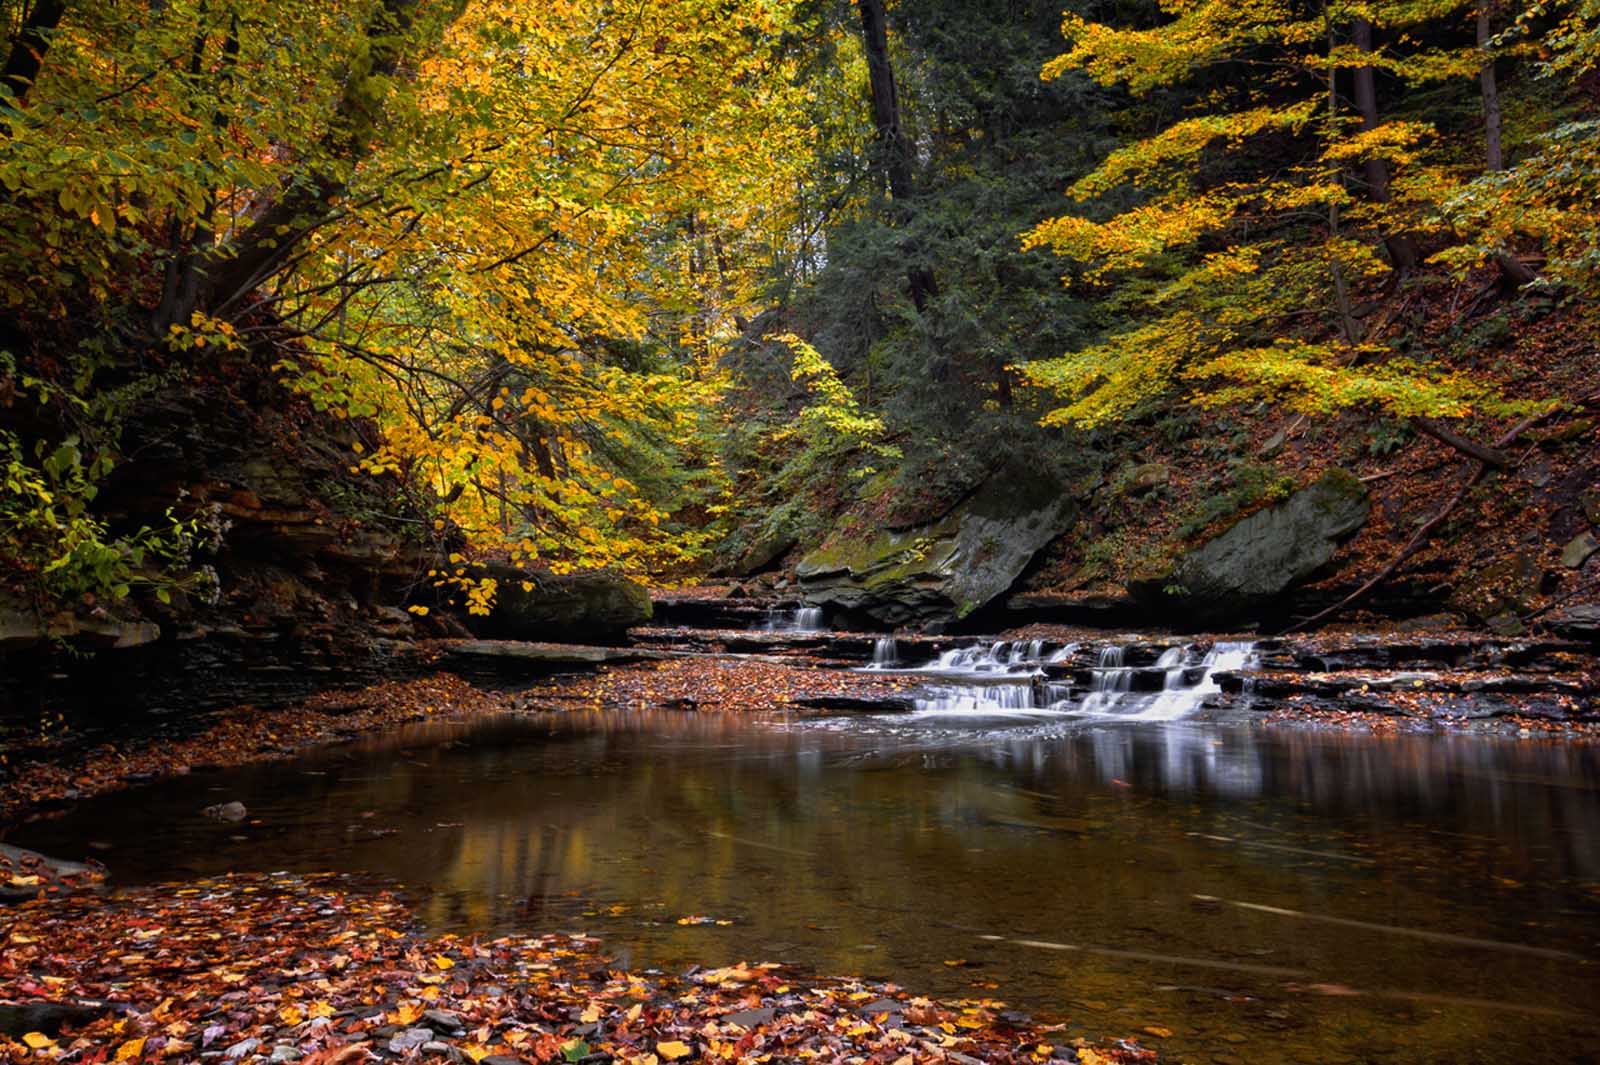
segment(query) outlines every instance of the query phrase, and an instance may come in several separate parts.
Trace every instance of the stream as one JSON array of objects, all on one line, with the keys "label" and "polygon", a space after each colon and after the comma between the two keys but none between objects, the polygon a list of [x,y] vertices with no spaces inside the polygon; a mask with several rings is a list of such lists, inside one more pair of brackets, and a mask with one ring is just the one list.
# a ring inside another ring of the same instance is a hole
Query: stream
[{"label": "stream", "polygon": [[[401,883],[431,927],[462,932],[587,930],[603,936],[623,965],[674,968],[761,959],[893,981],[918,994],[997,999],[1081,1034],[1134,1036],[1175,1060],[1219,1062],[1600,1062],[1600,748],[1475,735],[1368,735],[1185,719],[1171,707],[1208,687],[1207,669],[1249,652],[1237,644],[1157,663],[1180,678],[1130,683],[1128,667],[1102,660],[1075,702],[1025,674],[1027,656],[996,647],[923,665],[929,687],[912,712],[724,715],[662,710],[532,713],[465,724],[426,724],[278,764],[195,774],[80,803],[65,816],[21,826],[9,841],[65,857],[98,856],[124,885],[239,871],[342,871]],[[240,825],[207,821],[201,806],[242,800],[251,816]],[[897,668],[889,647],[873,669]]]}]

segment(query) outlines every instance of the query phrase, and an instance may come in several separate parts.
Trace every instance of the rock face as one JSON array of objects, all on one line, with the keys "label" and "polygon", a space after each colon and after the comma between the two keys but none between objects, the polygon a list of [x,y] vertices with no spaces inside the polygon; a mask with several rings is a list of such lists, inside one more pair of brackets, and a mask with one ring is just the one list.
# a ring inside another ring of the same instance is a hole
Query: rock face
[{"label": "rock face", "polygon": [[1236,617],[1265,606],[1330,562],[1339,544],[1364,524],[1371,509],[1367,489],[1353,474],[1335,468],[1281,502],[1251,514],[1211,540],[1185,554],[1166,567],[1129,582],[1129,590],[1137,600],[1150,606],[1179,607],[1196,620],[1211,621]]},{"label": "rock face", "polygon": [[1076,515],[1076,505],[1056,481],[1038,476],[996,476],[957,507],[929,524],[904,529],[887,529],[860,536],[837,536],[802,560],[796,571],[804,601],[843,618],[887,627],[932,625],[963,618],[1007,591],[1040,549],[1067,529]]},{"label": "rock face", "polygon": [[620,638],[628,628],[648,622],[653,614],[650,596],[644,587],[620,575],[595,570],[563,575],[521,570],[507,566],[491,566],[488,573],[498,581],[493,612],[485,619],[474,619],[469,626],[482,635],[516,640],[601,641]]}]

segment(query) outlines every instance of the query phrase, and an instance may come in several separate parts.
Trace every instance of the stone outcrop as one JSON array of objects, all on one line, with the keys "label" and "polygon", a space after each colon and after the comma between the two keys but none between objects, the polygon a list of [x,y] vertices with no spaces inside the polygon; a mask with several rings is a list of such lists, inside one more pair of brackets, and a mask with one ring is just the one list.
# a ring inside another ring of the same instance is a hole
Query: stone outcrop
[{"label": "stone outcrop", "polygon": [[624,636],[628,628],[646,623],[652,618],[652,604],[647,588],[620,575],[599,570],[558,575],[547,572],[526,571],[507,566],[489,566],[485,572],[497,582],[495,602],[489,617],[471,620],[468,625],[481,635],[515,640],[553,640],[567,642],[616,640]]},{"label": "stone outcrop", "polygon": [[1198,622],[1212,622],[1240,617],[1267,605],[1329,564],[1340,544],[1364,524],[1371,509],[1367,489],[1353,474],[1334,468],[1283,501],[1250,514],[1216,536],[1168,563],[1129,582],[1129,592],[1140,602],[1152,608],[1177,609]]},{"label": "stone outcrop", "polygon": [[885,627],[931,626],[962,619],[1009,590],[1040,549],[1069,528],[1076,514],[1076,505],[1055,480],[1036,475],[995,475],[957,507],[930,523],[902,529],[884,529],[862,534],[839,534],[803,559],[795,572],[807,604],[824,607],[832,617]]}]

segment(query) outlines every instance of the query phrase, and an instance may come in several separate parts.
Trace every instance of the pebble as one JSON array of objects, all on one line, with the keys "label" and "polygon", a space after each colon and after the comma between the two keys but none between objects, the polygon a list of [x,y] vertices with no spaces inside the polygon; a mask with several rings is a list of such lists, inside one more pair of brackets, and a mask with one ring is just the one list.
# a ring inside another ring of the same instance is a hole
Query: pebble
[{"label": "pebble", "polygon": [[248,812],[244,804],[237,801],[231,801],[226,803],[209,806],[202,811],[204,815],[215,820],[224,821],[241,821],[247,816]]},{"label": "pebble", "polygon": [[444,1042],[435,1040],[431,1040],[421,1045],[421,1054],[428,1055],[445,1056],[454,1061],[462,1061],[466,1058],[456,1047]]},{"label": "pebble", "polygon": [[295,1046],[284,1044],[274,1045],[269,1061],[277,1063],[295,1062],[304,1056]]},{"label": "pebble", "polygon": [[422,1019],[432,1023],[435,1028],[444,1029],[461,1030],[463,1025],[459,1015],[442,1010],[434,1009],[428,1009],[422,1015]]},{"label": "pebble", "polygon": [[418,1027],[402,1031],[394,1035],[387,1044],[389,1050],[396,1053],[404,1053],[434,1040],[434,1033],[431,1029]]},{"label": "pebble", "polygon": [[225,1053],[225,1057],[236,1060],[241,1059],[254,1051],[261,1045],[261,1040],[254,1038],[248,1038],[228,1047]]}]

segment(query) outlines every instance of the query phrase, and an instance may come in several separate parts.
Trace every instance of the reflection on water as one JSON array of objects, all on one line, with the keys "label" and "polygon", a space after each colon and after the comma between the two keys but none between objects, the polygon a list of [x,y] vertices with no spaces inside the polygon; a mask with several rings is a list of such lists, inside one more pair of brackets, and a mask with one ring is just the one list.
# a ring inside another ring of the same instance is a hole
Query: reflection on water
[{"label": "reflection on water", "polygon": [[[298,763],[179,782],[87,804],[65,821],[27,826],[12,841],[74,857],[96,840],[119,879],[140,881],[192,870],[330,868],[378,873],[414,885],[428,920],[458,930],[584,928],[604,934],[628,962],[673,965],[772,957],[829,972],[856,972],[943,994],[996,996],[1039,1013],[1070,1017],[1074,1030],[1133,1035],[1150,1025],[1173,1030],[1160,1044],[1187,1060],[1508,1062],[1596,1060],[1600,1036],[1591,1014],[1600,986],[1600,768],[1595,748],[1442,736],[1377,737],[1203,726],[1074,725],[1051,719],[933,721],[908,715],[823,721],[641,712],[584,714],[435,728]],[[244,800],[253,818],[242,827],[210,824],[197,811],[222,796]],[[727,926],[676,923],[693,915],[733,921]]]}]

